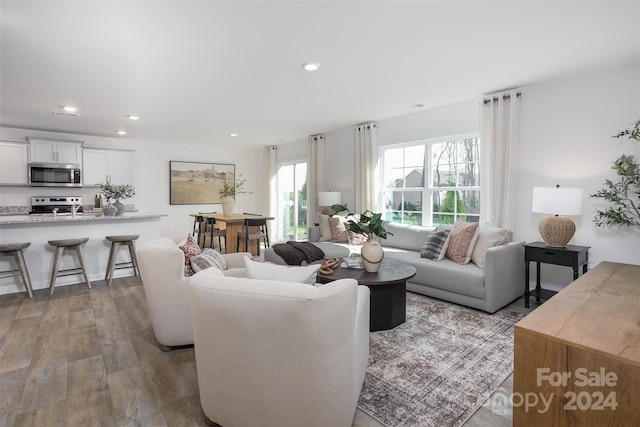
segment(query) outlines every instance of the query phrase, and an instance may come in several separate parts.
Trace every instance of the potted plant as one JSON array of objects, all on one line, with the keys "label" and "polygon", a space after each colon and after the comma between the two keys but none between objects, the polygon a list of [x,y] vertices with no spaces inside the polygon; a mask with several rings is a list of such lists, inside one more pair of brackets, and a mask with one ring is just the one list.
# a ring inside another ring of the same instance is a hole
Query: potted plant
[{"label": "potted plant", "polygon": [[246,183],[246,179],[242,178],[241,173],[232,185],[229,185],[229,182],[225,180],[222,187],[219,189],[218,193],[221,199],[223,212],[223,216],[228,216],[232,215],[234,210],[235,196],[238,194],[243,194],[250,193],[250,191],[245,191],[244,186]]},{"label": "potted plant", "polygon": [[384,252],[379,242],[376,237],[386,239],[388,235],[393,235],[384,229],[382,217],[382,213],[374,213],[369,210],[367,210],[358,216],[354,215],[348,208],[346,204],[336,204],[331,206],[332,215],[342,212],[347,212],[347,222],[349,231],[366,236],[366,240],[361,249],[361,254],[365,271],[370,272],[377,272],[384,257]]},{"label": "potted plant", "polygon": [[[640,229],[640,163],[631,155],[623,154],[614,161],[612,167],[618,175],[618,181],[614,182],[609,179],[605,179],[605,187],[589,197],[602,199],[612,205],[604,209],[596,209],[594,222],[598,227],[613,226],[630,227]],[[640,142],[640,120],[638,120],[633,129],[627,129],[618,133],[614,138],[619,138],[624,136]]]},{"label": "potted plant", "polygon": [[[119,201],[133,197],[135,194],[135,189],[131,184],[121,185],[114,185],[109,182],[100,184],[101,192],[108,205],[103,207],[103,213],[107,216],[121,216],[124,214],[125,208],[124,204]],[[115,200],[112,206],[111,201]],[[113,209],[114,206],[116,210]]]}]

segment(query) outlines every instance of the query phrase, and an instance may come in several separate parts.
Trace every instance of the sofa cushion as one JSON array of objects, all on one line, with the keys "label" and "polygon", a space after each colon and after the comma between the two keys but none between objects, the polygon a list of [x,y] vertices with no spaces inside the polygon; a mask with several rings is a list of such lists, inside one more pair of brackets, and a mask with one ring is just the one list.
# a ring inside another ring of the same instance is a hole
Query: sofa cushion
[{"label": "sofa cushion", "polygon": [[454,223],[450,233],[449,243],[447,248],[446,257],[460,264],[465,264],[469,263],[478,235],[478,223],[470,223],[460,219]]},{"label": "sofa cushion", "polygon": [[179,247],[184,253],[185,257],[185,271],[188,276],[194,275],[194,271],[191,265],[190,261],[192,256],[200,255],[201,249],[193,237],[194,236],[188,235],[184,243],[180,244]]},{"label": "sofa cushion", "polygon": [[301,283],[313,285],[316,281],[317,272],[322,264],[314,264],[302,267],[298,266],[290,266],[274,264],[266,262],[259,261],[247,256],[244,260],[245,261],[246,277],[250,279],[255,279],[279,281],[288,282]]},{"label": "sofa cushion", "polygon": [[485,256],[486,250],[492,247],[502,245],[513,240],[513,234],[511,230],[507,228],[499,228],[491,226],[487,223],[480,226],[477,241],[473,250],[471,258],[471,261],[481,268],[484,268]]},{"label": "sofa cushion", "polygon": [[227,269],[227,265],[226,261],[222,255],[217,251],[210,248],[205,248],[201,253],[190,258],[191,267],[195,273],[210,267],[215,267],[219,270],[223,271]]},{"label": "sofa cushion", "polygon": [[329,215],[317,213],[320,232],[319,241],[332,241],[331,231],[329,223]]},{"label": "sofa cushion", "polygon": [[331,237],[331,242],[338,243],[348,243],[347,229],[345,225],[346,221],[347,221],[345,217],[339,216],[331,216],[328,220],[332,238]]},{"label": "sofa cushion", "polygon": [[450,230],[443,230],[441,231],[434,231],[430,232],[422,247],[421,253],[421,257],[433,260],[441,260],[445,257],[450,235]]},{"label": "sofa cushion", "polygon": [[392,247],[420,252],[429,232],[434,230],[435,228],[384,221],[384,227],[387,232],[392,234],[388,234],[386,239],[380,239],[381,245],[384,247]]},{"label": "sofa cushion", "polygon": [[416,275],[410,279],[410,282],[419,284],[481,299],[485,299],[484,271],[472,263],[459,264],[447,258],[440,261],[435,261],[424,258],[416,258],[407,262],[416,268]]}]

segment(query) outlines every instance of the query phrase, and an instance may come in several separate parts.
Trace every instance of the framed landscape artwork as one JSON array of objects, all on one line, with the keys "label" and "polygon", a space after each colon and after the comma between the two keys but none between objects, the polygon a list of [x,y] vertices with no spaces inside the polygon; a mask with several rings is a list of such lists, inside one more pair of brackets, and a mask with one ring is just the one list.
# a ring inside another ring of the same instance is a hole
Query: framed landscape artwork
[{"label": "framed landscape artwork", "polygon": [[235,182],[235,165],[231,164],[226,164],[194,162],[170,161],[170,205],[198,204],[208,204],[221,203],[221,199],[218,192],[226,181],[232,187]]}]

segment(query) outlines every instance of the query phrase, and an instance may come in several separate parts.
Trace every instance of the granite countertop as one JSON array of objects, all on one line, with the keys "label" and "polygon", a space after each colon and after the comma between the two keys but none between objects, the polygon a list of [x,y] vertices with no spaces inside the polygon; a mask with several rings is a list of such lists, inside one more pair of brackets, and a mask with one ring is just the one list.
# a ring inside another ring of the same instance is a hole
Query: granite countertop
[{"label": "granite countertop", "polygon": [[154,219],[166,216],[158,213],[126,212],[121,216],[106,216],[101,213],[87,212],[77,214],[73,218],[70,213],[52,215],[54,214],[36,214],[0,215],[0,225],[15,224],[57,223],[63,222],[112,221],[122,221],[142,219]]}]

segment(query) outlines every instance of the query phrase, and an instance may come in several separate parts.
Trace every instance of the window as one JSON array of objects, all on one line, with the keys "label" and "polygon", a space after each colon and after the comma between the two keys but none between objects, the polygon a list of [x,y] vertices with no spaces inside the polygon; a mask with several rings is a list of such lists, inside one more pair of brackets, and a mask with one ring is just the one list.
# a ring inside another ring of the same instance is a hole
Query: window
[{"label": "window", "polygon": [[282,165],[278,168],[278,177],[279,211],[282,215],[280,219],[280,228],[276,236],[278,240],[306,240],[307,234],[306,214],[307,210],[307,165],[305,161],[302,163],[297,163]]},{"label": "window", "polygon": [[410,224],[427,225],[451,224],[460,218],[470,222],[479,222],[479,138],[475,135],[458,136],[385,147],[381,149],[382,167],[382,192],[384,199],[384,215],[386,220]]}]

